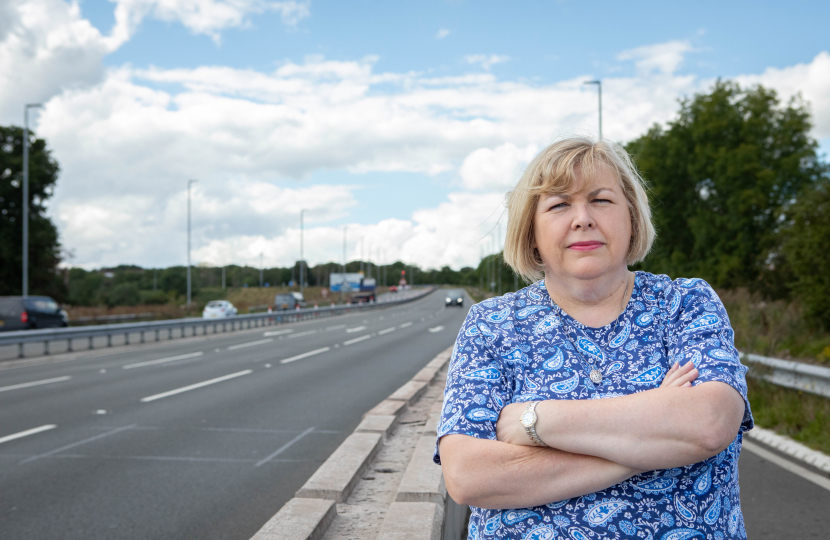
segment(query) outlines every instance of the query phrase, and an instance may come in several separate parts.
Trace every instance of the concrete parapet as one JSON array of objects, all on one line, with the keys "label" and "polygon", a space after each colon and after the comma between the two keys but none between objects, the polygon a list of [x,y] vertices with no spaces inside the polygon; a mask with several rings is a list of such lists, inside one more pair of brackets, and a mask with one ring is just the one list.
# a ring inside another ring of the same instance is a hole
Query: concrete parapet
[{"label": "concrete parapet", "polygon": [[398,416],[404,412],[407,409],[408,403],[400,400],[396,400],[386,399],[374,407],[365,414],[364,417],[372,415],[381,416],[389,415]]},{"label": "concrete parapet", "polygon": [[289,500],[250,540],[320,540],[337,514],[335,501],[330,500],[299,498]]},{"label": "concrete parapet", "polygon": [[390,505],[385,517],[378,540],[438,540],[441,535],[444,511],[443,505],[430,502],[395,502]]},{"label": "concrete parapet", "polygon": [[[430,436],[434,443],[437,433],[438,426],[440,422],[441,415],[440,411],[431,413],[428,418],[424,427],[423,434],[425,436]],[[440,400],[438,403],[441,404]]]},{"label": "concrete parapet", "polygon": [[297,493],[295,497],[304,498],[314,498],[334,500],[338,502],[345,502],[348,498],[366,468],[380,449],[382,438],[379,433],[352,433],[318,469],[306,483]]},{"label": "concrete parapet", "polygon": [[409,404],[411,404],[417,400],[427,389],[428,383],[421,381],[409,381],[402,386],[387,399],[392,400],[397,400],[404,401]]},{"label": "concrete parapet", "polygon": [[392,415],[366,415],[356,429],[355,432],[361,432],[378,433],[382,434],[384,438],[388,437],[398,421],[398,416]]},{"label": "concrete parapet", "polygon": [[447,494],[441,467],[437,466],[432,460],[435,442],[435,438],[430,436],[422,436],[416,446],[398,489],[396,501],[401,502],[432,502],[443,506]]},{"label": "concrete parapet", "polygon": [[433,366],[434,367],[427,366],[422,369],[413,377],[412,381],[420,381],[428,383],[432,383],[440,370]]}]

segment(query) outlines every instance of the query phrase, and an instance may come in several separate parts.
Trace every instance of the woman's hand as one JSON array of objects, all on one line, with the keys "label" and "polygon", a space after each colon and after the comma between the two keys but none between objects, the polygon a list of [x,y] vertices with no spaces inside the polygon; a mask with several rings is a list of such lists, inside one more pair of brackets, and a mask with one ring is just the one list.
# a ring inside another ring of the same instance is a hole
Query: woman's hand
[{"label": "woman's hand", "polygon": [[502,410],[496,425],[497,439],[499,441],[517,445],[534,446],[532,442],[520,421],[522,415],[527,406],[525,402],[507,404]]},{"label": "woman's hand", "polygon": [[699,374],[699,371],[694,367],[694,363],[689,361],[681,367],[677,361],[669,370],[661,383],[660,388],[677,387],[691,387],[693,382]]}]

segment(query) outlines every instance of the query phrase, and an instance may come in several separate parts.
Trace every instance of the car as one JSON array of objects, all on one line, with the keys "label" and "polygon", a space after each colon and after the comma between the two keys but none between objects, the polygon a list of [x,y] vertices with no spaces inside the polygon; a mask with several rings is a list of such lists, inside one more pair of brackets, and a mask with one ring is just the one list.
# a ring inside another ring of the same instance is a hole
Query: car
[{"label": "car", "polygon": [[238,311],[236,307],[231,302],[224,300],[217,300],[208,302],[203,311],[203,319],[232,317],[237,315]]},{"label": "car", "polygon": [[454,306],[463,307],[463,292],[459,290],[449,290],[446,292],[445,303],[446,307]]},{"label": "car", "polygon": [[275,296],[274,310],[280,311],[281,310],[293,310],[305,307],[305,302],[301,293],[282,293]]},{"label": "car", "polygon": [[47,328],[66,327],[69,323],[67,312],[62,309],[53,298],[45,296],[31,296],[24,298],[20,296],[0,297],[0,330],[8,331]]},{"label": "car", "polygon": [[398,292],[398,287],[393,285],[389,287],[389,292]]}]

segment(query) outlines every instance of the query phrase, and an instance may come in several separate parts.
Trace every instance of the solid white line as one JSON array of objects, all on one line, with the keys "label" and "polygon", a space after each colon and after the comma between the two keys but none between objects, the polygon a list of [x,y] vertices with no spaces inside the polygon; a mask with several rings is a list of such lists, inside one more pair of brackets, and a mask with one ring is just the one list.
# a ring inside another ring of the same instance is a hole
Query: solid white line
[{"label": "solid white line", "polygon": [[2,392],[35,386],[70,380],[72,376],[63,376],[59,377],[50,379],[35,381],[8,386],[4,387],[0,387],[0,392]]},{"label": "solid white line", "polygon": [[437,327],[430,328],[427,330],[431,333],[433,333],[441,331],[444,329],[444,326],[435,326]]},{"label": "solid white line", "polygon": [[830,480],[824,477],[779,456],[772,452],[767,450],[756,444],[744,439],[742,444],[742,448],[748,450],[756,455],[773,463],[788,471],[801,477],[827,490],[830,490]]},{"label": "solid white line", "polygon": [[198,357],[203,355],[205,353],[201,352],[196,352],[172,357],[155,360],[141,362],[125,365],[121,367],[124,369],[131,369],[144,366],[160,364],[184,359]]},{"label": "solid white line", "polygon": [[370,338],[372,336],[368,335],[365,335],[360,337],[344,342],[344,345],[350,345]]},{"label": "solid white line", "polygon": [[365,329],[367,327],[365,326],[359,326],[355,327],[346,329],[347,334],[348,333],[352,333],[360,331]]},{"label": "solid white line", "polygon": [[268,456],[264,458],[255,464],[255,467],[258,467],[266,463],[275,457],[276,457],[282,453],[298,441],[307,435],[314,431],[315,427],[310,427],[294,438],[282,446],[274,452]]},{"label": "solid white line", "polygon": [[318,332],[315,330],[311,331],[309,331],[293,334],[287,337],[292,338],[293,338],[310,335],[312,334],[316,334]]},{"label": "solid white line", "polygon": [[45,431],[53,429],[58,426],[51,424],[49,425],[45,425],[9,435],[0,438],[0,444],[17,439]]},{"label": "solid white line", "polygon": [[213,384],[252,373],[251,369],[227,375],[206,381],[154,395],[143,398],[141,398],[140,402],[148,402],[188,391]]},{"label": "solid white line", "polygon": [[399,324],[399,328],[404,328],[412,325],[414,323],[410,322],[406,322],[408,323],[404,323],[400,325]]},{"label": "solid white line", "polygon": [[269,338],[266,339],[234,345],[227,348],[227,350],[234,350],[263,344],[268,343],[273,341],[273,339]]},{"label": "solid white line", "polygon": [[284,329],[286,330],[272,331],[264,332],[264,336],[268,337],[269,336],[276,336],[291,333],[295,330],[292,329]]},{"label": "solid white line", "polygon": [[65,450],[79,446],[108,436],[125,430],[129,430],[137,425],[132,423],[131,425],[120,427],[104,433],[73,443],[64,446],[45,453],[30,457],[19,462],[19,464],[23,464],[29,462],[61,452]]},{"label": "solid white line", "polygon": [[340,324],[342,325],[338,325],[329,327],[326,328],[327,331],[337,330],[338,329],[344,328],[347,326],[344,324]]},{"label": "solid white line", "polygon": [[394,327],[392,327],[378,332],[378,335],[383,335],[390,332],[394,331],[397,329]]},{"label": "solid white line", "polygon": [[281,364],[289,363],[297,360],[318,354],[329,351],[331,347],[326,347],[319,349],[288,358],[280,361]]}]

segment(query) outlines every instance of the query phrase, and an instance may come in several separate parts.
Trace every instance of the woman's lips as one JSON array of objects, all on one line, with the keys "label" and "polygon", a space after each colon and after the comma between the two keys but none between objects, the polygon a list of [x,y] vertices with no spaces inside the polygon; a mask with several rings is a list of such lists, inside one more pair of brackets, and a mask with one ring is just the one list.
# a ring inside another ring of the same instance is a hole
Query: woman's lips
[{"label": "woman's lips", "polygon": [[577,242],[570,245],[568,249],[573,249],[579,251],[588,251],[596,249],[604,245],[602,242]]}]

